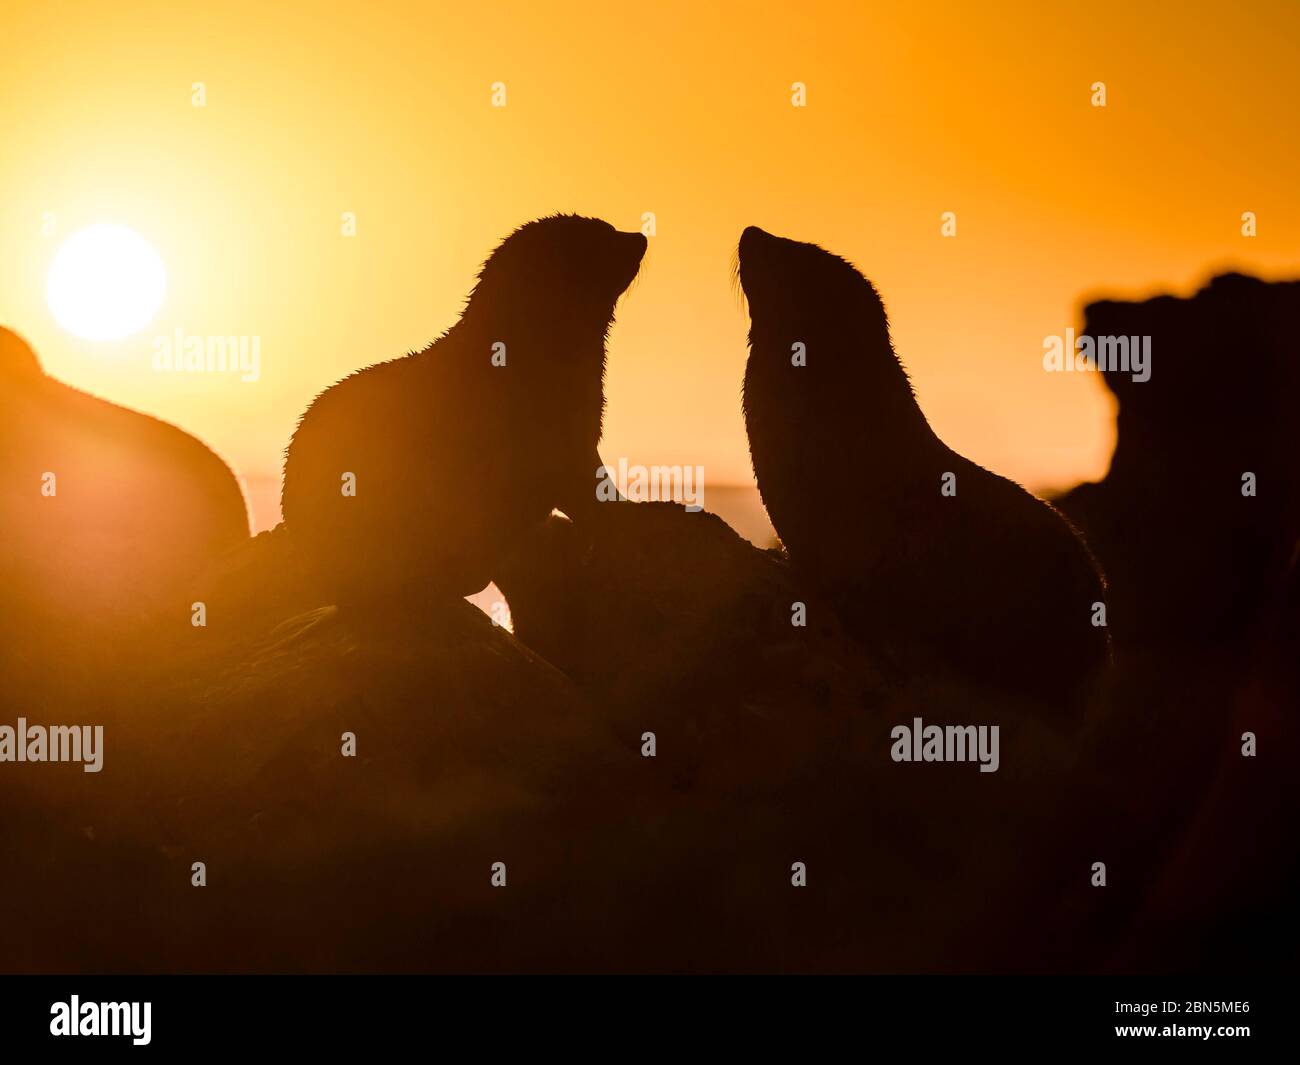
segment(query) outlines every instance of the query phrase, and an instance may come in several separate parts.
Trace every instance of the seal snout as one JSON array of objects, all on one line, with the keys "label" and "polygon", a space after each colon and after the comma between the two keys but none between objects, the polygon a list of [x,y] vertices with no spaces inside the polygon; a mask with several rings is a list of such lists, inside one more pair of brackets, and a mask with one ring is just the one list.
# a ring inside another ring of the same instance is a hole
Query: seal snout
[{"label": "seal snout", "polygon": [[620,243],[637,262],[643,257],[648,246],[648,241],[645,235],[639,232],[620,232],[616,234]]},{"label": "seal snout", "polygon": [[776,241],[775,237],[759,227],[751,225],[745,228],[741,235],[739,246],[739,251],[742,257],[759,252],[762,247]]},{"label": "seal snout", "polygon": [[773,254],[777,249],[780,239],[756,226],[749,226],[742,232],[738,245],[738,272],[741,285],[747,294],[752,294],[752,288],[771,267]]},{"label": "seal snout", "polygon": [[640,266],[648,247],[647,237],[641,232],[620,232],[617,235],[621,251],[627,256],[629,263],[634,269]]},{"label": "seal snout", "polygon": [[622,267],[620,292],[627,288],[637,276],[648,247],[648,240],[642,232],[616,231],[615,236],[616,255]]}]

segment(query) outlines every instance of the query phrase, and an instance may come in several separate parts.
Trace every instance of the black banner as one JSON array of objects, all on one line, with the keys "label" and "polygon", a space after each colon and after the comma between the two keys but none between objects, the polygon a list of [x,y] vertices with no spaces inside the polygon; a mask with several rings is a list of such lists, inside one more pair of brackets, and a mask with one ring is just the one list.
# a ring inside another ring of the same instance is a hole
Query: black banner
[{"label": "black banner", "polygon": [[815,978],[674,981],[661,978],[558,979],[421,977],[46,976],[4,979],[0,1018],[6,1050],[155,1053],[290,1049],[397,1051],[409,1046],[498,1056],[507,1049],[523,1053],[660,1048],[679,1051],[690,1045],[818,1054],[840,1047],[967,1051],[1087,1049],[1106,1050],[1131,1042],[1137,1054],[1205,1047],[1215,1056],[1233,1061],[1290,1045],[1291,1011],[1278,1008],[1279,996],[1241,980],[1206,978],[866,977],[831,982]]}]

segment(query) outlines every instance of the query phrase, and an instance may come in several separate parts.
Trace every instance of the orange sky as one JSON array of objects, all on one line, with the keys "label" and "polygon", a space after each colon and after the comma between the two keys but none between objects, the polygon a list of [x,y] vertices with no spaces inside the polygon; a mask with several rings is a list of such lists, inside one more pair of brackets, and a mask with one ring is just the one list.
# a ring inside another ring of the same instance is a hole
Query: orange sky
[{"label": "orange sky", "polygon": [[[562,209],[597,215],[630,230],[651,210],[658,220],[643,279],[623,306],[611,341],[605,459],[704,465],[709,484],[751,480],[739,399],[747,320],[729,285],[730,256],[745,224],[820,243],[853,260],[880,288],[924,410],[945,440],[977,461],[1039,489],[1103,473],[1112,442],[1109,405],[1091,377],[1042,372],[1042,339],[1075,324],[1084,294],[1187,293],[1211,271],[1231,264],[1275,277],[1300,275],[1300,225],[1293,208],[1300,168],[1300,4],[1004,4],[597,4],[59,3],[4,2],[0,74],[0,319],[29,337],[52,374],[107,398],[165,417],[203,438],[249,479],[274,477],[295,419],[318,391],[354,368],[423,345],[454,320],[476,267],[500,236],[525,219]],[[127,224],[157,247],[169,270],[169,295],[153,324],[119,344],[87,343],[62,331],[45,305],[45,275],[63,238],[100,220]],[[151,370],[152,339],[180,327],[185,333],[260,336],[262,377],[255,383]],[[958,237],[940,237],[941,212],[957,212]],[[1108,107],[1090,107],[1090,84],[1107,82]],[[1257,212],[1259,236],[1240,236],[1240,214]],[[791,107],[791,82],[807,83],[808,107]],[[357,237],[340,236],[342,212],[356,212]],[[507,84],[507,107],[490,106],[494,81]],[[191,106],[191,83],[205,83],[207,106]],[[263,491],[254,524],[274,522]]]}]

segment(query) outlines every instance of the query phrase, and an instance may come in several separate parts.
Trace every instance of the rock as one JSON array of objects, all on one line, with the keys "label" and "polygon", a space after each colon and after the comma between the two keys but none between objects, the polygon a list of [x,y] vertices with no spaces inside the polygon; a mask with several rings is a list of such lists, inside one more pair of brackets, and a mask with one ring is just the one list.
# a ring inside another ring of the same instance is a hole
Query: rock
[{"label": "rock", "polygon": [[248,538],[248,519],[241,491],[231,469],[197,439],[166,423],[90,396],[43,374],[32,350],[12,332],[0,330],[0,662],[7,674],[38,672],[53,660],[66,670],[93,668],[87,658],[108,662],[138,640],[137,627],[156,611],[187,617],[191,608],[186,581],[206,564]]},{"label": "rock", "polygon": [[[1150,379],[1134,380],[1134,374],[1110,369],[1100,375],[1118,402],[1117,443],[1109,471],[1101,482],[1077,486],[1057,503],[1082,528],[1107,573],[1110,624],[1121,647],[1164,646],[1177,653],[1192,645],[1216,650],[1248,634],[1271,590],[1278,585],[1300,531],[1300,430],[1294,413],[1300,402],[1300,376],[1291,331],[1300,309],[1300,282],[1270,283],[1236,274],[1218,276],[1189,300],[1164,295],[1143,302],[1097,301],[1085,308],[1086,336],[1151,337]],[[1246,475],[1254,476],[1253,494],[1243,492]]]}]

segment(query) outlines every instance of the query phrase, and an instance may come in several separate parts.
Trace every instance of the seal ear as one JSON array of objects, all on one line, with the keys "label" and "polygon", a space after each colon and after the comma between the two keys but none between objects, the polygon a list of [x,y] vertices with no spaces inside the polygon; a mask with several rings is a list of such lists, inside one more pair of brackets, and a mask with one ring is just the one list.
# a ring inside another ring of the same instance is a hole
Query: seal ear
[{"label": "seal ear", "polygon": [[0,380],[25,379],[43,376],[43,371],[38,358],[28,343],[17,334],[0,326]]}]

